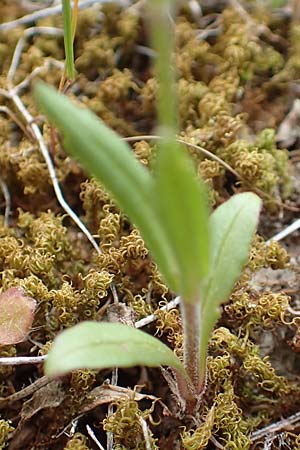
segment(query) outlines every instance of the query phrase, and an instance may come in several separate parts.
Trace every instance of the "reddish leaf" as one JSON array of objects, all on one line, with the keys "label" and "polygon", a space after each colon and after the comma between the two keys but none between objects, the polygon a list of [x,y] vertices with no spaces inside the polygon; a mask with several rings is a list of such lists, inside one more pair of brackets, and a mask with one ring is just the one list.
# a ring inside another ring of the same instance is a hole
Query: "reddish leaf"
[{"label": "reddish leaf", "polygon": [[36,304],[35,300],[25,295],[25,291],[20,287],[14,287],[9,289],[0,295],[0,344],[3,345],[15,344],[25,340],[27,334],[31,326],[33,321]]}]

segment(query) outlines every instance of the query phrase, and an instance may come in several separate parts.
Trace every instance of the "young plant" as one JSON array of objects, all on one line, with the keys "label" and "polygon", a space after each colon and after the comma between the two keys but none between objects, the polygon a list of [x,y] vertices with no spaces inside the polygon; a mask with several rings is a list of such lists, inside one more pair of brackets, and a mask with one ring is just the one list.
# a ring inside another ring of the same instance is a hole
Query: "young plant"
[{"label": "young plant", "polygon": [[66,149],[78,159],[90,174],[98,178],[140,232],[169,288],[181,297],[181,309],[183,328],[184,358],[182,363],[168,347],[152,336],[122,324],[85,322],[63,332],[57,337],[49,354],[45,368],[47,375],[54,375],[80,368],[128,367],[135,365],[159,366],[166,365],[173,368],[180,396],[185,401],[186,412],[192,412],[205,387],[206,355],[210,334],[220,314],[220,304],[226,301],[246,261],[252,238],[257,224],[261,201],[255,194],[245,193],[234,196],[214,211],[210,217],[206,191],[202,182],[197,178],[193,164],[183,148],[176,143],[177,124],[175,86],[172,65],[172,38],[170,12],[174,2],[170,0],[150,0],[149,7],[153,46],[157,52],[156,71],[159,83],[158,102],[158,115],[162,139],[158,147],[157,161],[152,174],[138,162],[129,146],[90,112],[75,106],[66,98],[42,83],[37,84],[35,91],[37,101],[43,111],[62,132]]}]

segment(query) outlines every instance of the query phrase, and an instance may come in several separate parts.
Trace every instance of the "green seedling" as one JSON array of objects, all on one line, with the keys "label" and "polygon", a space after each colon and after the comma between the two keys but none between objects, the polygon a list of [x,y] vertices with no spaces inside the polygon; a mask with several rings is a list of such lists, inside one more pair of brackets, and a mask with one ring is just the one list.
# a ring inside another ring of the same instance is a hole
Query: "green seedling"
[{"label": "green seedling", "polygon": [[150,0],[149,9],[153,46],[157,52],[156,73],[159,81],[158,104],[158,115],[162,139],[158,147],[157,160],[152,174],[137,161],[130,147],[92,113],[73,104],[68,99],[42,83],[36,84],[35,95],[41,109],[63,134],[65,148],[79,160],[89,173],[99,179],[131,221],[139,230],[169,288],[180,296],[183,328],[184,356],[182,361],[165,345],[155,338],[141,331],[122,324],[85,322],[63,332],[57,337],[49,354],[45,368],[47,375],[54,375],[81,368],[127,367],[137,365],[159,366],[166,365],[172,368],[176,380],[178,394],[184,402],[187,413],[193,411],[204,390],[206,373],[206,355],[210,334],[220,315],[220,304],[226,301],[246,262],[250,246],[257,224],[261,202],[254,193],[245,193],[236,195],[219,207],[210,216],[206,190],[203,183],[197,178],[194,166],[184,149],[176,143],[177,123],[174,75],[172,69],[172,39],[170,15],[173,4],[172,0]]}]

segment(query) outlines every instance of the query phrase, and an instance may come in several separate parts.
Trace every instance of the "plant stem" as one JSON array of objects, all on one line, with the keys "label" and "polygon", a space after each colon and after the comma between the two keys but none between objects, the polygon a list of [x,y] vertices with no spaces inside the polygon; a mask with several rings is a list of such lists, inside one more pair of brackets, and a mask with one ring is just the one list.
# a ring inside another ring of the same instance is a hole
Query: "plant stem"
[{"label": "plant stem", "polygon": [[181,310],[183,329],[184,353],[184,366],[191,380],[196,395],[201,393],[204,381],[200,375],[200,337],[201,315],[200,304],[199,302],[191,303],[181,301]]}]

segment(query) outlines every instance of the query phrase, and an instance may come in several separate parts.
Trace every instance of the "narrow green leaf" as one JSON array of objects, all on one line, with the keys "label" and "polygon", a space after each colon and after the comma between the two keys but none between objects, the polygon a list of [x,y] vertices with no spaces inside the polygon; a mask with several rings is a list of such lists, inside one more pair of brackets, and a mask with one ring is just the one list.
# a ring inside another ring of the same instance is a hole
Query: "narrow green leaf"
[{"label": "narrow green leaf", "polygon": [[158,219],[152,205],[153,189],[153,178],[147,169],[140,164],[133,154],[129,146],[91,112],[87,110],[74,105],[70,100],[42,82],[37,82],[35,89],[35,97],[42,110],[48,117],[63,133],[65,148],[76,157],[86,170],[97,178],[112,195],[120,207],[138,228],[168,285],[176,292],[178,287],[177,280],[178,270],[171,246],[169,245],[167,233]]},{"label": "narrow green leaf", "polygon": [[192,302],[199,301],[201,279],[207,274],[209,267],[209,247],[208,224],[209,219],[207,194],[202,182],[196,178],[196,174],[192,162],[188,157],[184,149],[173,141],[161,143],[159,150],[156,171],[155,195],[153,199],[159,215],[168,232],[169,240],[175,252],[179,269],[179,292],[184,302]]},{"label": "narrow green leaf", "polygon": [[172,351],[164,344],[154,337],[134,328],[118,323],[109,323],[83,322],[73,327],[68,329],[59,334],[50,350],[45,366],[45,371],[48,376],[59,375],[77,369],[83,368],[98,369],[116,367],[130,367],[138,365],[153,367],[164,365],[173,367],[186,376],[185,371],[180,361]]},{"label": "narrow green leaf", "polygon": [[250,247],[257,225],[262,201],[258,196],[252,193],[244,193],[235,195],[216,209],[210,218],[211,254],[211,268],[209,274],[204,281],[202,288],[202,310],[201,337],[201,347],[202,354],[200,360],[205,361],[205,354],[211,331],[217,320],[220,314],[219,306],[228,299],[235,283],[239,277],[248,257]]},{"label": "narrow green leaf", "polygon": [[175,78],[175,68],[173,63],[174,31],[174,27],[172,19],[177,2],[174,0],[152,0],[146,3],[150,28],[152,48],[157,52],[157,56],[154,61],[154,65],[157,79],[159,81],[158,86],[157,104],[158,120],[162,137],[170,134],[174,137],[177,133],[178,127],[178,114]]},{"label": "narrow green leaf", "polygon": [[67,75],[70,80],[74,80],[75,76],[74,59],[73,40],[72,25],[72,19],[71,0],[62,0],[62,11],[63,15],[64,33],[64,42],[66,62],[66,71]]}]

